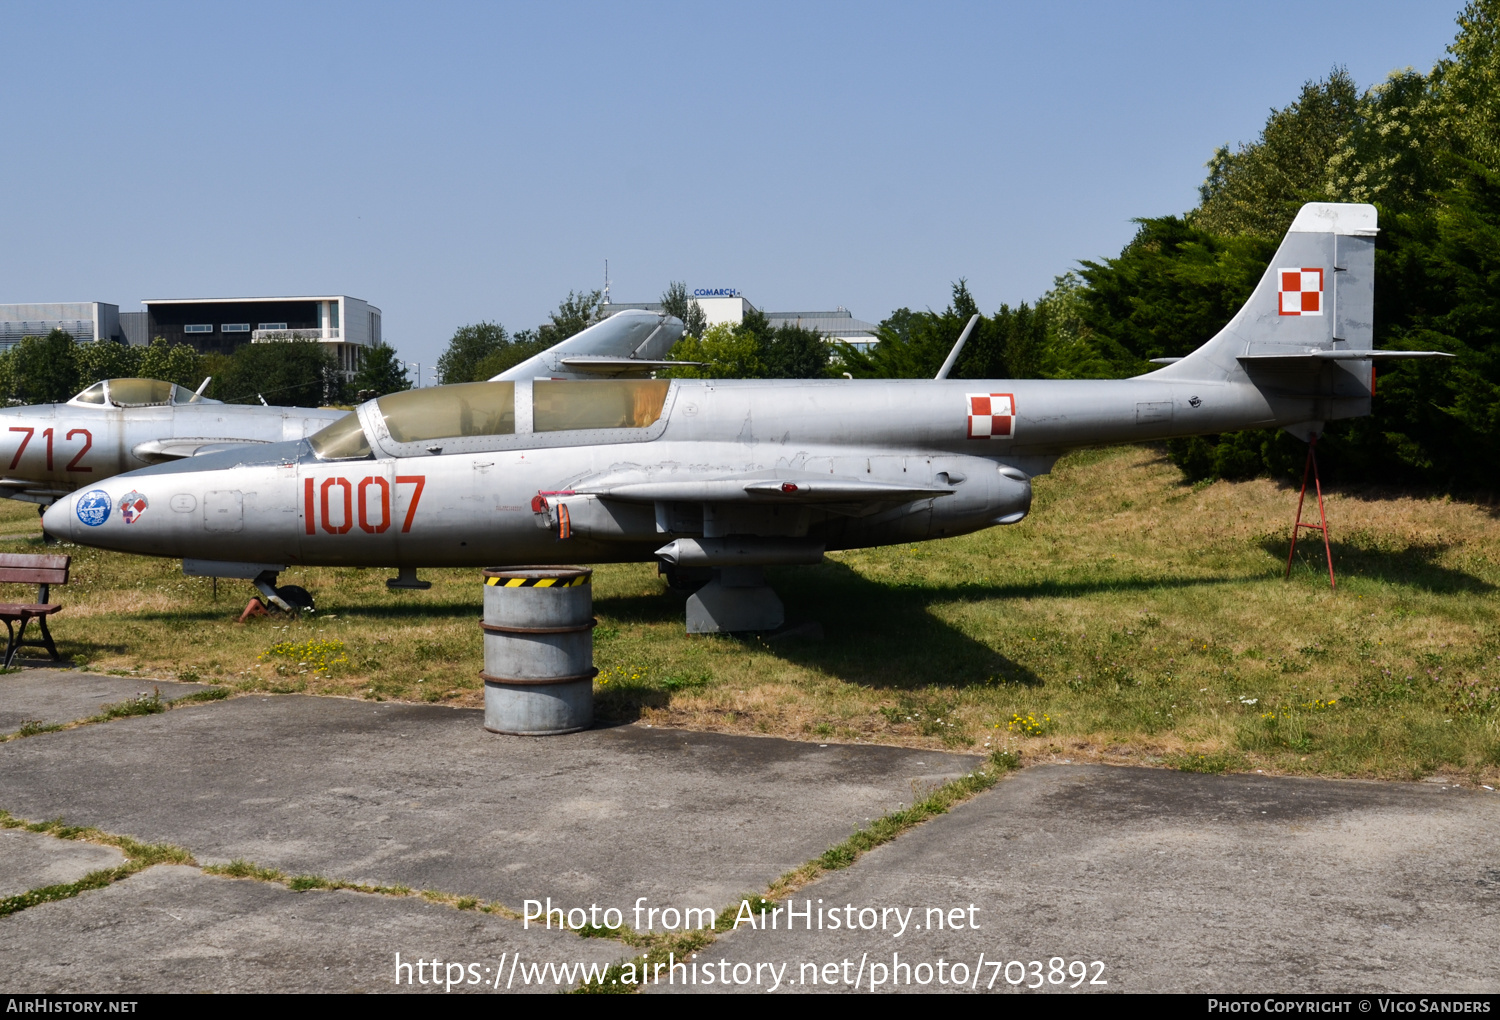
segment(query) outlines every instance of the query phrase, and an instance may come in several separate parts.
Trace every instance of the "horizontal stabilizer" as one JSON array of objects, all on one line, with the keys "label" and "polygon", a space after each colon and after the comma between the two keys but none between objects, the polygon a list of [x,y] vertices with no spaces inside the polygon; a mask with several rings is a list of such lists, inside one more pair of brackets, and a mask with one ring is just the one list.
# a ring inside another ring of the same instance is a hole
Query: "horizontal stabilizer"
[{"label": "horizontal stabilizer", "polygon": [[559,364],[574,371],[602,375],[644,374],[660,369],[678,367],[694,367],[704,364],[699,362],[664,360],[654,360],[620,357],[579,355],[562,358]]},{"label": "horizontal stabilizer", "polygon": [[1428,351],[1353,350],[1318,350],[1303,351],[1256,351],[1239,356],[1239,361],[1261,364],[1270,363],[1284,363],[1290,365],[1301,363],[1311,364],[1330,361],[1373,361],[1439,358],[1450,358],[1455,356],[1444,352]]}]

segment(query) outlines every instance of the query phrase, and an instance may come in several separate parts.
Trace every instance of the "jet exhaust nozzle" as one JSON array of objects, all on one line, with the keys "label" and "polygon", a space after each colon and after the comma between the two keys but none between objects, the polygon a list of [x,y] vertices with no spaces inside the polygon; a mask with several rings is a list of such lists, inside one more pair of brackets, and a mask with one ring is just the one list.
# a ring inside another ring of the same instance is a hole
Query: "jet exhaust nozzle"
[{"label": "jet exhaust nozzle", "polygon": [[825,545],[820,542],[805,540],[745,537],[737,538],[677,539],[656,550],[654,555],[668,564],[675,566],[704,566],[713,567],[815,564],[822,561]]}]

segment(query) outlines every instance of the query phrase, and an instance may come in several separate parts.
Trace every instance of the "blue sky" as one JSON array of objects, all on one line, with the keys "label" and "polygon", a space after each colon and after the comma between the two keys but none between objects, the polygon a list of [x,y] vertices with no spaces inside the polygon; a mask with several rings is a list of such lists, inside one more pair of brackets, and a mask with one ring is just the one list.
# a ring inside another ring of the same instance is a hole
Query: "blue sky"
[{"label": "blue sky", "polygon": [[1270,108],[1292,101],[1302,82],[1344,64],[1362,87],[1405,65],[1427,70],[1452,39],[1458,2],[1256,3],[276,4],[7,4],[0,7],[0,123],[8,143],[0,168],[0,301],[105,300],[135,311],[141,298],[348,292],[383,308],[385,335],[408,360],[434,361],[456,326],[489,318],[516,329],[538,324],[570,289],[599,287],[608,257],[616,301],[654,300],[674,278],[694,287],[737,287],[762,309],[847,308],[876,321],[898,306],[944,306],[951,281],[965,275],[984,310],[1033,298],[1080,259],[1114,255],[1132,233],[1131,218],[1190,209],[1214,146],[1253,138]]}]

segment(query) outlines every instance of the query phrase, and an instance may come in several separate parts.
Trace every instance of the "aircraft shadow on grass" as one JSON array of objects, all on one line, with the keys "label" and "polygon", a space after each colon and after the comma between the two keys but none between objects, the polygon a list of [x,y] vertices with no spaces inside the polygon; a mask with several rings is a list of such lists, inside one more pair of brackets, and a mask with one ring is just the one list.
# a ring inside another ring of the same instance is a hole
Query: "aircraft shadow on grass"
[{"label": "aircraft shadow on grass", "polygon": [[[1441,565],[1436,560],[1452,547],[1449,543],[1416,544],[1397,550],[1384,550],[1332,540],[1331,545],[1335,575],[1339,577],[1361,577],[1438,594],[1483,593],[1494,590],[1494,585],[1470,573]],[[1299,538],[1293,577],[1309,570],[1326,579],[1326,556],[1320,534],[1313,532]],[[1263,549],[1285,565],[1289,545],[1288,541],[1268,538],[1260,544]]]},{"label": "aircraft shadow on grass", "polygon": [[61,668],[75,668],[80,655],[87,661],[93,661],[106,654],[124,654],[130,650],[126,642],[114,642],[110,643],[70,639],[64,634],[54,633],[53,637],[62,660],[56,663],[49,657],[44,649],[28,646],[19,651],[13,665],[28,667]]},{"label": "aircraft shadow on grass", "polygon": [[[1239,576],[1207,578],[1130,578],[1071,581],[1043,580],[1005,584],[956,582],[946,585],[902,585],[866,578],[844,564],[828,560],[818,567],[771,569],[768,578],[783,599],[789,624],[815,621],[823,626],[823,640],[791,638],[768,641],[758,634],[730,638],[769,650],[782,659],[858,684],[886,689],[957,688],[978,685],[1042,686],[1044,679],[1032,670],[932,614],[933,605],[1023,599],[1066,599],[1106,592],[1123,593],[1237,583],[1254,579]],[[1495,587],[1474,575],[1437,564],[1448,545],[1414,545],[1398,551],[1383,551],[1337,541],[1333,543],[1335,569],[1341,576],[1359,576],[1438,593],[1480,593]],[[681,595],[661,593],[596,598],[595,607],[601,615],[626,623],[682,626],[684,607]],[[478,618],[477,600],[434,602],[420,596],[407,602],[340,607],[339,614],[391,621]],[[226,609],[217,607],[200,610],[146,613],[139,618],[186,624],[222,622]],[[1297,571],[1324,571],[1322,545],[1314,534],[1299,541]],[[124,646],[67,642],[67,651],[88,654],[122,651]],[[1284,564],[1287,547],[1284,540],[1266,539],[1261,548]]]},{"label": "aircraft shadow on grass", "polygon": [[[410,601],[379,605],[340,605],[337,610],[339,616],[357,617],[401,621],[417,619],[431,620],[437,618],[462,619],[466,618],[478,620],[480,612],[478,597],[473,601],[445,602],[430,601],[418,593],[411,596]],[[242,607],[237,601],[222,601],[206,609],[154,611],[132,614],[132,619],[156,622],[218,624],[234,618]],[[244,594],[246,600],[254,596],[254,591],[247,588]]]},{"label": "aircraft shadow on grass", "polygon": [[[785,568],[768,570],[768,579],[784,601],[788,624],[818,621],[825,636],[822,640],[786,639],[766,641],[765,636],[745,635],[734,639],[769,650],[785,660],[835,676],[847,682],[886,689],[953,688],[989,684],[1039,687],[1045,680],[1034,671],[936,617],[930,610],[932,604],[1029,598],[1070,598],[1088,594],[1231,583],[1236,579],[1124,579],[1116,581],[904,586],[868,579],[844,564],[829,561],[815,568]],[[596,600],[596,609],[612,618],[635,623],[671,623],[681,626],[684,605],[680,597],[646,595]]]}]

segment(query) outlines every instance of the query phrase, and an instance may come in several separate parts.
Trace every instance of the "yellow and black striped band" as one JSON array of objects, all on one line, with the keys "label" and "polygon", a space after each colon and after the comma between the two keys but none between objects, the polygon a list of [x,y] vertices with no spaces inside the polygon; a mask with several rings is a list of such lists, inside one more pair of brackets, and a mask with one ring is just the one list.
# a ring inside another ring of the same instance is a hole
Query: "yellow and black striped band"
[{"label": "yellow and black striped band", "polygon": [[575,577],[567,578],[519,578],[487,577],[485,583],[489,586],[520,587],[567,587],[583,585],[589,583],[589,575],[584,574]]}]

